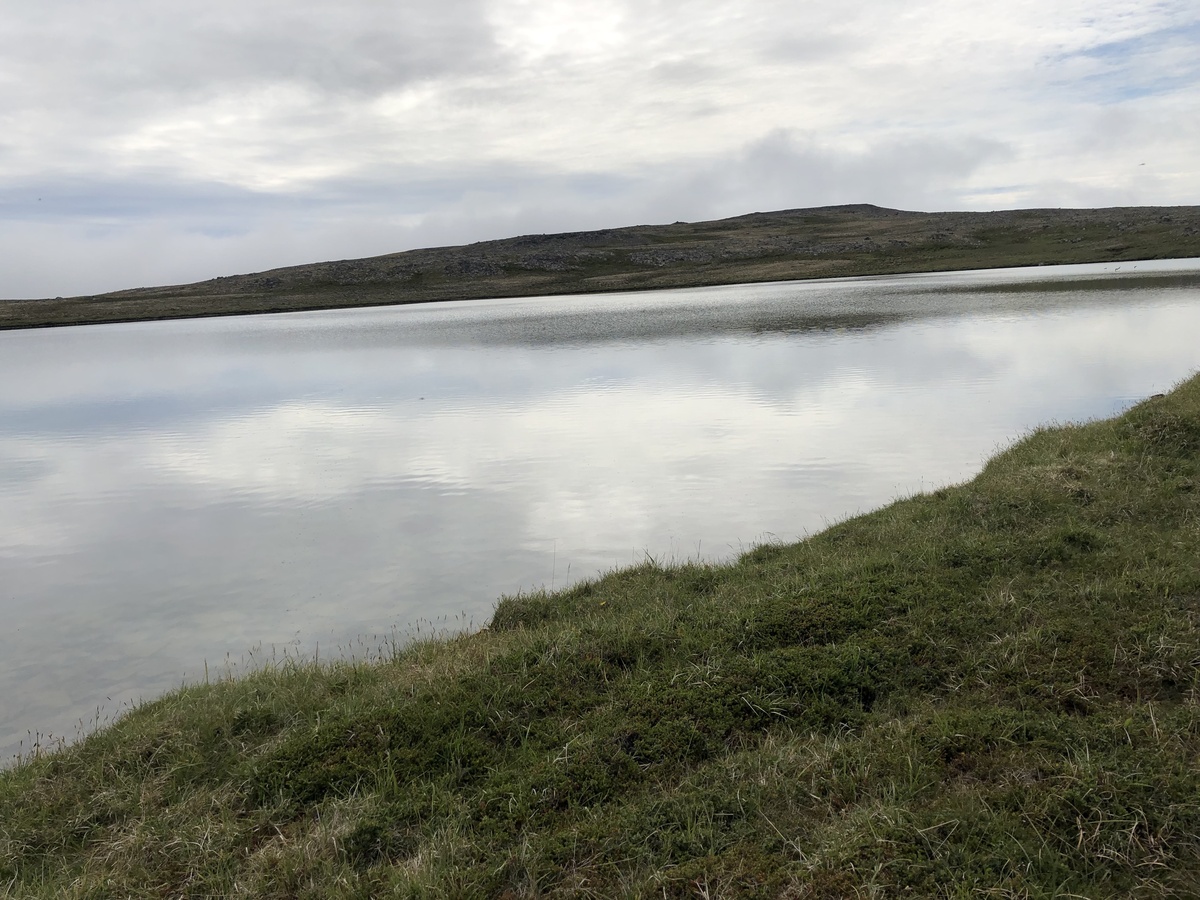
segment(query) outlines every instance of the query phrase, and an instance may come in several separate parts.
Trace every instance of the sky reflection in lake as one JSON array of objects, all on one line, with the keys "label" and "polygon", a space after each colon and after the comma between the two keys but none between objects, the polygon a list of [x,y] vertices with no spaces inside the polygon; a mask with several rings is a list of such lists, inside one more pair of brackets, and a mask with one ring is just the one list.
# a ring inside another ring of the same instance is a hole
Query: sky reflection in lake
[{"label": "sky reflection in lake", "polygon": [[642,559],[726,559],[762,540],[789,540],[911,492],[970,477],[988,455],[1037,424],[1106,416],[1185,377],[1200,364],[1200,263],[1139,264],[1144,277],[1123,280],[1108,267],[1080,267],[428,306],[0,333],[0,749],[7,758],[29,731],[74,735],[74,722],[107,715],[262,646],[258,654],[363,651],[417,621],[483,625],[499,594],[563,584]]}]

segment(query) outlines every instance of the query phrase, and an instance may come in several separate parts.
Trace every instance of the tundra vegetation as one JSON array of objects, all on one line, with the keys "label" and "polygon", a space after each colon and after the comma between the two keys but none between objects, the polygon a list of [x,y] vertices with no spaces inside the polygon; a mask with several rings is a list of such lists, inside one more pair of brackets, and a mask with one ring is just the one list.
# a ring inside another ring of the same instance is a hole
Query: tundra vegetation
[{"label": "tundra vegetation", "polygon": [[858,205],[758,213],[717,221],[620,228],[578,233],[530,235],[463,246],[415,250],[370,258],[319,263],[214,279],[194,284],[124,290],[97,296],[0,301],[0,329],[41,326],[335,308],[435,301],[685,287],[828,277],[1058,264],[1200,257],[1200,207],[1152,207],[1081,210],[1048,209],[987,212],[921,213]]},{"label": "tundra vegetation", "polygon": [[290,662],[183,688],[139,707],[69,747],[27,757],[0,774],[0,895],[11,897],[848,897],[1196,897],[1200,888],[1200,384],[1200,376],[1109,421],[1040,429],[990,460],[974,481],[903,499],[792,545],[761,545],[726,565],[644,563],[560,590],[503,598],[486,630],[415,641],[368,661]]}]

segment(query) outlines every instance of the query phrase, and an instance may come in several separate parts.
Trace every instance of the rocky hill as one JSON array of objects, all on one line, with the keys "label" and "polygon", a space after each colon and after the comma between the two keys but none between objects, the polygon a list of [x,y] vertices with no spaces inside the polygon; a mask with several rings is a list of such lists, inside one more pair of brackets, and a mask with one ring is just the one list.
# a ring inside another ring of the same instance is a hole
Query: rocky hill
[{"label": "rocky hill", "polygon": [[324,262],[218,278],[194,284],[126,290],[96,296],[0,302],[0,328],[268,312],[498,297],[663,288],[887,273],[1200,256],[1200,207],[1145,207],[1080,210],[1050,209],[1009,211],[924,213],[855,205],[756,213],[718,221],[639,226],[577,233],[528,235],[462,246],[421,249],[361,259]]}]

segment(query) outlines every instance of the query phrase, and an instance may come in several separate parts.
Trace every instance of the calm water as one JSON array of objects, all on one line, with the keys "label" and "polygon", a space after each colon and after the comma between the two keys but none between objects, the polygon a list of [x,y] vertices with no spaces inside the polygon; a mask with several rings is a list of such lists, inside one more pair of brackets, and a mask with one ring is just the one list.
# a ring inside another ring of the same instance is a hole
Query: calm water
[{"label": "calm water", "polygon": [[6,759],[33,734],[75,736],[77,725],[102,718],[244,655],[362,653],[421,622],[456,627],[484,624],[498,595],[563,584],[642,559],[727,559],[762,540],[789,540],[911,492],[969,478],[993,452],[1036,424],[1107,416],[1151,393],[1168,389],[1200,366],[1200,260],[1181,262],[897,277],[601,296],[503,301],[0,333],[0,751]]}]

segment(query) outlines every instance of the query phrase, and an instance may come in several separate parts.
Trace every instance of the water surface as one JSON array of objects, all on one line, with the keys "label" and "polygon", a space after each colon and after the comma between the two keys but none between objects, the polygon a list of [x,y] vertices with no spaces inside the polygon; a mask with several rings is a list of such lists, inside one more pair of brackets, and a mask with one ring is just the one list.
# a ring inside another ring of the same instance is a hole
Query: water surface
[{"label": "water surface", "polygon": [[724,560],[764,540],[791,540],[900,496],[971,477],[987,456],[1038,424],[1107,416],[1175,383],[1200,367],[1200,260],[893,277],[79,327],[0,334],[0,755],[45,734],[72,736],[86,725],[247,654],[363,652],[414,624],[483,625],[500,594],[565,584],[642,558]]}]

